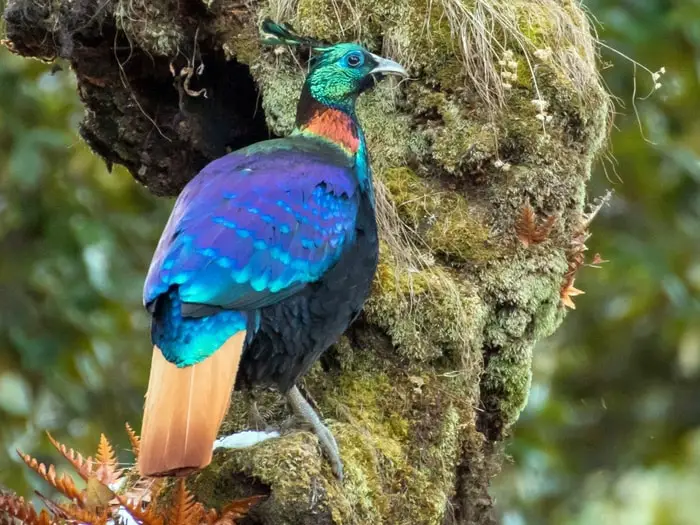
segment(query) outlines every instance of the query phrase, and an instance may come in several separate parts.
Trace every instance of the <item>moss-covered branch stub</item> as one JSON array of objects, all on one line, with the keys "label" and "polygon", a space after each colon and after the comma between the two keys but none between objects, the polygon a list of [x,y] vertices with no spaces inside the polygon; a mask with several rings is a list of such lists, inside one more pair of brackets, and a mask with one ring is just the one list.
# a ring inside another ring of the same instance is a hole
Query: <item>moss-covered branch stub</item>
[{"label": "moss-covered branch stub", "polygon": [[[262,115],[255,112],[258,91],[246,67],[234,60],[228,60],[209,30],[209,14],[195,2],[151,2],[129,1],[108,3],[80,2],[46,2],[34,0],[10,0],[4,12],[8,45],[15,52],[24,56],[66,60],[76,75],[79,93],[87,111],[79,129],[82,137],[110,165],[121,164],[127,167],[135,178],[159,195],[173,195],[209,161],[229,151],[269,136]],[[191,88],[206,90],[207,96],[193,97],[184,93],[183,84],[188,75],[182,73],[188,67],[194,69]]]},{"label": "moss-covered branch stub", "polygon": [[[597,79],[592,40],[587,23],[574,2],[537,2],[536,11],[529,10],[534,2],[479,2],[499,28],[492,37],[504,39],[497,45],[490,42],[491,63],[466,65],[455,42],[460,24],[453,9],[459,3],[469,9],[470,2],[402,2],[302,0],[285,4],[297,28],[328,40],[355,38],[410,65],[414,79],[399,89],[387,83],[360,101],[358,112],[368,137],[377,184],[384,184],[398,221],[383,221],[385,245],[372,298],[365,309],[365,319],[387,333],[398,358],[408,367],[421,364],[416,383],[426,382],[426,375],[450,365],[463,374],[468,385],[478,389],[473,400],[480,406],[474,428],[464,427],[461,438],[471,457],[463,457],[452,501],[462,522],[488,522],[486,496],[477,486],[497,469],[496,450],[490,441],[504,439],[524,406],[530,386],[532,350],[536,341],[554,332],[564,316],[559,303],[559,287],[566,268],[566,250],[573,225],[578,223],[585,201],[585,187],[593,158],[604,141],[609,100]],[[293,104],[303,71],[285,49],[276,54],[250,52],[249,39],[227,45],[234,52],[242,44],[269,111],[267,123],[277,133],[288,132],[293,118]],[[526,250],[517,240],[512,224],[526,202],[541,213],[558,217],[550,240]],[[502,105],[495,111],[470,84],[481,68],[494,66],[496,78],[515,77],[499,88]],[[466,36],[472,42],[485,42],[476,30]],[[417,247],[422,257],[413,260],[404,253]],[[407,235],[409,242],[396,241],[391,235]],[[464,15],[464,27],[478,23]],[[477,428],[487,441],[476,439]],[[520,42],[507,36],[522,35]]]}]

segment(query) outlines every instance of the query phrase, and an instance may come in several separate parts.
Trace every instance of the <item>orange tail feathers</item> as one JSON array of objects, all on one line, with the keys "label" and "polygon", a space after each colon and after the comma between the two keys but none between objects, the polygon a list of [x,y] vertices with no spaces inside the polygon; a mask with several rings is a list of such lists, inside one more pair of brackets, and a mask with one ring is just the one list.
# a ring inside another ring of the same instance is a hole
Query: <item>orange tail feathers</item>
[{"label": "orange tail feathers", "polygon": [[158,347],[154,346],[148,387],[145,404],[138,467],[142,476],[169,476],[184,475],[208,465],[211,461],[213,444],[229,405],[241,356],[246,332],[242,331],[233,335],[211,356],[196,365],[180,368],[166,360]]}]

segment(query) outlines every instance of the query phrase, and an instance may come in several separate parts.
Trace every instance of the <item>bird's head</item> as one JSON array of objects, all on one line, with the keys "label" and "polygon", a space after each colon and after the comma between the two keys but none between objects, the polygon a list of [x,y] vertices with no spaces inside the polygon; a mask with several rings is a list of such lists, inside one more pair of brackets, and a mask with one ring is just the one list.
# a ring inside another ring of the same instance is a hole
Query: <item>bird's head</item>
[{"label": "bird's head", "polygon": [[321,103],[331,106],[341,106],[348,102],[354,102],[358,95],[374,86],[377,81],[388,75],[408,76],[406,70],[398,63],[371,53],[358,44],[350,43],[341,43],[323,49],[317,57],[313,60],[311,69],[307,77],[307,84],[312,96]]},{"label": "bird's head", "polygon": [[317,101],[325,105],[342,109],[348,109],[352,107],[358,95],[374,86],[376,82],[388,75],[408,76],[406,70],[398,63],[371,53],[359,44],[345,43],[330,45],[310,38],[297,35],[289,25],[277,24],[268,19],[263,22],[263,30],[273,36],[266,42],[273,44],[284,44],[308,47],[316,54],[312,56],[310,69],[305,83],[306,91]]}]

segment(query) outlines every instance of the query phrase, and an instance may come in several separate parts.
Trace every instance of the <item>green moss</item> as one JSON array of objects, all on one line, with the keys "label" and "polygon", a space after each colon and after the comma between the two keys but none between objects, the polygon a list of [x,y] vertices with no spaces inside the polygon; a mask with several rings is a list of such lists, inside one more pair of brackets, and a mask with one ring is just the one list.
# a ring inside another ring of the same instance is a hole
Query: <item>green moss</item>
[{"label": "green moss", "polygon": [[[255,64],[261,53],[261,47],[259,33],[250,27],[244,28],[237,32],[231,34],[231,28],[227,26],[215,29],[218,31],[228,31],[228,36],[222,46],[226,54],[229,59],[234,58],[239,62],[251,66]],[[225,19],[217,18],[217,20],[227,20]]]},{"label": "green moss", "polygon": [[[338,424],[333,427],[340,444],[349,477],[343,488],[344,500],[348,502],[353,510],[351,523],[399,523],[408,516],[417,523],[441,523],[454,479],[454,471],[443,467],[457,462],[463,434],[460,415],[470,403],[470,395],[463,378],[457,377],[448,379],[427,375],[414,376],[407,370],[389,370],[377,374],[375,365],[363,366],[364,359],[357,369],[342,375],[332,396],[333,401],[344,407],[349,424]],[[461,402],[454,405],[451,400],[456,397]],[[433,427],[435,419],[441,422],[439,427]],[[337,523],[346,523],[348,518],[342,518]],[[417,455],[422,459],[417,464],[414,460]],[[411,479],[411,483],[407,485],[401,480]],[[414,410],[405,410],[412,405]],[[379,508],[380,514],[373,514]]]},{"label": "green moss", "polygon": [[416,473],[418,480],[417,485],[421,487],[420,492],[414,492],[415,498],[407,498],[410,506],[406,515],[422,518],[415,523],[424,523],[428,525],[439,525],[443,523],[452,493],[456,475],[454,469],[445,469],[444,464],[457,464],[460,455],[461,433],[461,419],[459,411],[451,405],[442,416],[439,436],[434,445],[426,451],[425,463]]},{"label": "green moss", "polygon": [[458,366],[462,366],[482,328],[484,310],[478,297],[466,284],[460,283],[443,270],[436,267],[409,272],[397,270],[394,259],[383,249],[372,296],[365,307],[366,314],[371,321],[386,330],[400,354],[412,360],[423,361],[446,356],[454,359]]},{"label": "green moss", "polygon": [[433,250],[447,256],[454,261],[476,263],[488,261],[500,255],[497,246],[489,242],[490,230],[478,216],[477,211],[468,204],[467,200],[456,192],[445,191],[428,180],[420,178],[409,168],[390,168],[381,173],[381,178],[385,183],[400,216]]},{"label": "green moss", "polygon": [[490,160],[495,160],[498,155],[498,129],[491,123],[481,119],[484,116],[472,111],[468,112],[459,96],[430,90],[423,86],[411,86],[410,91],[410,98],[418,114],[435,113],[439,116],[439,124],[426,127],[424,132],[426,139],[431,143],[430,154],[433,161],[452,176],[463,177]]},{"label": "green moss", "polygon": [[157,56],[163,56],[174,57],[182,41],[184,31],[174,22],[177,18],[178,7],[177,2],[171,0],[155,3],[148,2],[144,0],[119,0],[114,8],[114,15],[117,25],[128,37],[133,44]]},{"label": "green moss", "polygon": [[285,68],[275,68],[264,62],[257,62],[251,70],[261,85],[263,93],[262,104],[265,113],[267,124],[272,132],[281,136],[287,135],[293,130],[295,122],[297,101],[303,84],[303,76],[301,72]]},{"label": "green moss", "polygon": [[[454,474],[444,472],[444,464],[457,462],[461,431],[457,407],[446,400],[455,395],[461,400],[460,411],[470,404],[461,380],[429,377],[420,380],[397,371],[377,374],[374,368],[362,360],[357,362],[360,368],[344,373],[324,402],[327,411],[335,407],[335,413],[343,412],[346,423],[334,422],[330,426],[339,444],[345,466],[345,479],[342,486],[329,476],[329,468],[317,449],[315,437],[307,432],[296,432],[249,449],[216,453],[213,465],[192,478],[190,485],[203,503],[220,508],[233,498],[245,496],[252,477],[256,483],[270,486],[270,497],[263,505],[262,512],[276,524],[296,523],[299,515],[310,512],[317,501],[318,523],[359,524],[384,522],[388,516],[409,516],[421,523],[438,523],[444,512]],[[418,429],[442,411],[440,428],[426,432]],[[416,412],[408,409],[408,395],[427,408]],[[422,458],[417,467],[412,454],[418,454]],[[425,506],[426,493],[430,496],[430,506]],[[408,487],[400,480],[413,480]],[[312,374],[311,384],[320,379]],[[245,474],[246,479],[231,472]]]},{"label": "green moss", "polygon": [[388,509],[391,490],[391,481],[406,465],[405,446],[407,441],[409,424],[404,415],[397,412],[400,400],[394,385],[386,374],[375,375],[357,371],[345,375],[341,378],[333,398],[344,409],[350,420],[350,424],[333,426],[346,464],[346,480],[343,490],[352,511],[354,522],[363,523],[379,522]]},{"label": "green moss", "polygon": [[486,345],[497,350],[489,354],[488,363],[481,378],[482,396],[489,399],[490,409],[499,413],[499,425],[502,432],[506,432],[516,421],[527,400],[531,379],[532,348],[539,337],[551,334],[562,321],[563,311],[559,304],[560,272],[564,271],[566,261],[563,255],[546,256],[542,251],[537,254],[542,260],[528,258],[524,255],[494,271],[480,275],[483,287],[497,299],[497,306],[489,317],[484,332],[484,340]]},{"label": "green moss", "polygon": [[358,108],[358,118],[365,134],[371,157],[373,171],[376,174],[387,168],[404,165],[408,156],[421,156],[425,154],[428,148],[424,139],[413,132],[412,127],[412,120],[408,114],[397,111],[395,86],[390,79],[382,83],[370,93],[364,95],[359,99]]},{"label": "green moss", "polygon": [[[279,525],[299,523],[298,518],[311,510],[321,515],[329,514],[327,496],[330,484],[321,475],[324,466],[318,451],[316,437],[306,432],[297,432],[274,440],[270,440],[249,449],[221,452],[216,454],[212,465],[191,478],[189,485],[203,503],[220,508],[237,497],[243,497],[241,491],[250,485],[250,478],[254,478],[258,484],[270,486],[270,498],[263,503],[265,513]],[[248,477],[235,476],[231,473],[241,473]]]},{"label": "green moss", "polygon": [[499,347],[497,352],[492,355],[484,371],[481,383],[482,399],[492,412],[498,414],[498,425],[499,435],[502,437],[518,419],[521,412],[527,403],[532,377],[531,367],[533,342],[529,339]]},{"label": "green moss", "polygon": [[[410,7],[402,17],[394,19],[398,26],[397,30],[405,33],[412,44],[404,46],[405,53],[412,66],[422,71],[426,77],[437,83],[444,90],[454,90],[464,87],[466,79],[462,58],[456,48],[455,36],[447,18],[442,3],[425,0],[409,2]],[[425,31],[428,26],[431,31]]]},{"label": "green moss", "polygon": [[[349,8],[353,4],[350,2],[337,2],[335,6],[323,0],[299,0],[297,6],[295,20],[295,25],[302,33],[313,35],[317,38],[333,42],[344,40],[344,37],[341,20],[353,20],[353,14]],[[334,12],[334,7],[338,10]]]},{"label": "green moss", "polygon": [[528,51],[549,47],[556,35],[554,24],[551,14],[546,7],[535,2],[527,2],[519,1],[514,3],[518,25],[518,29],[531,49]]}]

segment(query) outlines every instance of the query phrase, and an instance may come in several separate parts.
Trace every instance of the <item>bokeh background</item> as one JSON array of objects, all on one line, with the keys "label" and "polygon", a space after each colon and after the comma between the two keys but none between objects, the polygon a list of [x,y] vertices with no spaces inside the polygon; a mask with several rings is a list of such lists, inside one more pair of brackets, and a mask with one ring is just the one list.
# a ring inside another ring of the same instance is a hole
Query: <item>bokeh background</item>
[{"label": "bokeh background", "polygon": [[[586,6],[598,20],[600,37],[606,44],[655,71],[665,67],[660,86],[649,98],[636,100],[639,120],[631,104],[635,75],[638,95],[647,94],[654,84],[651,75],[616,53],[603,51],[605,81],[620,100],[609,160],[600,162],[589,188],[592,197],[614,189],[615,196],[593,224],[589,248],[609,261],[601,269],[583,268],[576,285],[586,291],[555,336],[537,346],[531,398],[507,450],[509,458],[492,490],[503,525],[697,525],[700,521],[700,71],[700,0],[586,0]],[[71,74],[39,62],[20,59],[0,49],[0,485],[28,494],[37,481],[17,462],[16,447],[50,461],[55,458],[43,432],[48,429],[72,447],[92,451],[101,431],[126,450],[124,420],[138,424],[149,354],[146,350],[148,323],[139,303],[142,280],[171,203],[153,198],[118,167],[111,174],[77,137],[76,130],[82,113]]]}]

